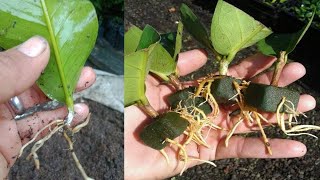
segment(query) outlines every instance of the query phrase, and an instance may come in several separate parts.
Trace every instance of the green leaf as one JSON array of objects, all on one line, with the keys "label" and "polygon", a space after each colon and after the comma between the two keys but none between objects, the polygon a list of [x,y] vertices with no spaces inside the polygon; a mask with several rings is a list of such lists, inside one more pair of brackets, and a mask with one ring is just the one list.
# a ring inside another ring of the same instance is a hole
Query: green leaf
[{"label": "green leaf", "polygon": [[263,54],[270,55],[275,55],[275,56],[279,55],[280,51],[286,51],[286,55],[292,52],[303,37],[306,32],[310,26],[314,17],[315,13],[315,11],[314,11],[309,21],[302,29],[295,33],[287,34],[273,34],[257,43],[259,49]]},{"label": "green leaf", "polygon": [[272,33],[272,31],[256,20],[252,17],[241,10],[226,2],[219,0],[216,6],[214,14],[212,19],[211,30],[211,40],[213,44],[214,49],[219,53],[223,55],[235,54],[237,52],[242,49],[250,46],[254,44],[260,40],[266,37]]},{"label": "green leaf", "polygon": [[181,20],[186,30],[198,41],[203,45],[208,48],[212,50],[213,49],[212,44],[210,40],[209,36],[206,29],[199,19],[186,4],[182,4],[180,8],[181,18]]},{"label": "green leaf", "polygon": [[147,75],[149,71],[148,58],[148,51],[146,50],[140,50],[138,51],[130,54],[126,56],[125,55],[124,68],[124,82],[125,86],[124,95],[124,102],[125,106],[127,106],[138,103],[140,104],[144,104],[144,105],[148,104],[148,101],[145,95],[145,80]]},{"label": "green leaf", "polygon": [[124,54],[127,55],[136,51],[137,48],[142,34],[142,30],[135,26],[133,26],[129,28],[129,30],[125,33],[124,44]]},{"label": "green leaf", "polygon": [[178,27],[176,37],[175,46],[175,50],[173,58],[176,62],[177,61],[177,57],[181,50],[182,46],[182,41],[183,25],[181,21],[178,23]]},{"label": "green leaf", "polygon": [[66,102],[70,109],[73,104],[72,96],[83,66],[95,44],[98,30],[98,22],[95,10],[92,4],[86,0],[40,0],[10,0],[10,1],[0,1],[0,46],[6,49],[11,48],[20,44],[35,35],[39,35],[45,37],[49,42],[51,49],[51,54],[49,63],[40,78],[38,79],[37,84],[46,95],[52,99],[62,102]]},{"label": "green leaf", "polygon": [[176,66],[176,62],[163,46],[159,43],[156,43],[151,46],[150,47],[148,58],[148,59],[150,62],[150,71],[155,74],[162,78],[163,80],[168,81],[170,80],[168,79],[170,78],[166,77],[175,72]]},{"label": "green leaf", "polygon": [[158,32],[151,26],[147,24],[143,30],[139,43],[137,49],[137,51],[143,49],[147,48],[151,45],[159,41],[160,41],[160,36]]},{"label": "green leaf", "polygon": [[175,32],[171,32],[169,33],[159,35],[161,36],[160,44],[167,50],[167,51],[173,58],[175,51],[176,34]]},{"label": "green leaf", "polygon": [[177,56],[180,52],[182,47],[182,36],[183,26],[182,22],[179,22],[178,25],[177,31],[175,32],[165,33],[167,34],[161,34],[161,38],[160,43],[167,51],[173,58],[175,61],[177,57]]}]

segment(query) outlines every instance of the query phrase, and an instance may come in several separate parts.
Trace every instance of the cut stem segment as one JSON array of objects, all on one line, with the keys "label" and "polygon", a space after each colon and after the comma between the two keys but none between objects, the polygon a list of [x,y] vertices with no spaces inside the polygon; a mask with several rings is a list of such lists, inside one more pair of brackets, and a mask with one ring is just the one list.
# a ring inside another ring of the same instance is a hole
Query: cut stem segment
[{"label": "cut stem segment", "polygon": [[149,104],[143,105],[142,104],[138,105],[139,108],[148,115],[153,118],[155,118],[159,115],[157,111]]},{"label": "cut stem segment", "polygon": [[287,55],[285,51],[281,51],[277,62],[276,64],[275,71],[274,71],[271,83],[271,85],[276,86],[278,86],[278,83],[283,69],[287,61]]}]

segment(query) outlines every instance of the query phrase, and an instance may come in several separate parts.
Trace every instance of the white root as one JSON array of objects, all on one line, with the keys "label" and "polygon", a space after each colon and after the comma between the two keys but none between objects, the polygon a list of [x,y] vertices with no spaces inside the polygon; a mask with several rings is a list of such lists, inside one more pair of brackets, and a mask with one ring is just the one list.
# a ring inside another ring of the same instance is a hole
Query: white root
[{"label": "white root", "polygon": [[59,131],[59,130],[63,128],[63,125],[55,127],[49,134],[46,135],[46,136],[35,143],[31,150],[31,153],[27,156],[27,160],[29,160],[32,156],[35,163],[37,169],[41,168],[40,167],[40,162],[36,152],[41,148],[46,141],[52,137],[52,135]]},{"label": "white root", "polygon": [[[214,97],[212,96],[210,87],[214,79],[222,77],[214,77],[214,78],[203,80],[199,85],[195,94],[190,93],[189,99],[193,99],[197,97],[204,97],[206,100],[197,106],[193,105],[189,107],[183,107],[181,101],[179,102],[178,106],[174,109],[172,111],[179,113],[181,117],[185,119],[189,122],[189,126],[187,128],[184,133],[187,137],[185,141],[181,144],[177,142],[167,138],[165,141],[170,143],[170,145],[176,145],[179,149],[178,153],[179,157],[184,163],[180,175],[184,172],[187,167],[187,162],[191,160],[196,160],[201,162],[205,162],[215,166],[216,165],[212,162],[204,160],[193,158],[188,157],[186,149],[186,146],[192,142],[194,142],[198,145],[201,145],[210,148],[209,144],[206,141],[207,136],[208,138],[208,132],[205,138],[203,136],[204,128],[208,128],[209,133],[212,129],[222,129],[222,128],[214,124],[211,119],[209,119],[205,113],[198,107],[205,103],[209,103],[213,110],[213,112],[209,115],[214,119],[219,113],[219,106]],[[165,158],[168,164],[169,159],[166,154],[164,150],[160,150],[161,153]]]},{"label": "white root", "polygon": [[27,143],[23,146],[22,147],[19,153],[19,157],[18,155],[19,158],[22,154],[25,148],[36,140],[40,134],[48,128],[49,128],[50,132],[51,130],[51,126],[55,124],[59,125],[60,124],[64,122],[63,120],[56,120],[52,122],[47,125],[38,131],[32,139]]},{"label": "white root", "polygon": [[225,140],[225,146],[228,147],[229,139],[231,138],[235,131],[238,126],[242,123],[244,119],[242,118],[240,118],[229,132],[227,135],[226,139]]},{"label": "white root", "polygon": [[[319,126],[311,125],[298,125],[297,116],[301,115],[300,114],[306,117],[306,115],[302,113],[295,111],[295,108],[293,103],[285,98],[284,96],[282,99],[282,100],[278,106],[276,113],[278,125],[279,125],[281,129],[285,134],[290,136],[307,135],[317,138],[315,135],[309,133],[305,133],[306,131],[315,130],[320,130],[320,128]],[[285,123],[285,115],[288,114],[288,123]],[[284,107],[285,109],[285,113],[281,113],[281,111]],[[294,120],[295,121],[294,125],[292,124],[292,120]],[[288,124],[288,130],[286,124]],[[288,103],[289,105],[286,104]]]},{"label": "white root", "polygon": [[70,138],[67,134],[66,132],[63,132],[65,138],[69,145],[69,149],[71,153],[75,163],[76,163],[76,165],[80,172],[82,176],[85,180],[94,180],[94,179],[89,177],[86,173],[84,169],[76,155],[74,151],[73,144],[72,140]]},{"label": "white root", "polygon": [[168,165],[170,164],[169,158],[167,154],[164,150],[163,148],[161,151],[160,149],[160,152],[165,158]]},{"label": "white root", "polygon": [[[74,152],[73,143],[71,139],[67,134],[66,130],[71,130],[72,135],[75,133],[79,132],[81,128],[85,127],[88,123],[90,119],[90,114],[89,114],[85,121],[74,128],[73,129],[69,129],[66,124],[64,120],[56,120],[50,123],[38,131],[32,139],[21,148],[19,155],[19,157],[21,156],[25,148],[35,141],[37,139],[38,139],[39,135],[47,129],[49,130],[49,133],[41,139],[36,142],[33,146],[30,153],[27,157],[28,160],[32,157],[35,163],[36,168],[39,169],[40,167],[40,162],[38,157],[37,152],[44,144],[47,140],[51,138],[52,136],[53,135],[61,130],[63,130],[64,139],[65,138],[69,145],[69,149],[71,152],[73,159],[75,162],[77,167],[81,173],[82,177],[86,180],[93,180],[93,179],[87,176],[84,169],[80,163],[75,153]],[[51,130],[51,125],[57,125],[52,129]],[[64,128],[67,127],[66,129]]]}]

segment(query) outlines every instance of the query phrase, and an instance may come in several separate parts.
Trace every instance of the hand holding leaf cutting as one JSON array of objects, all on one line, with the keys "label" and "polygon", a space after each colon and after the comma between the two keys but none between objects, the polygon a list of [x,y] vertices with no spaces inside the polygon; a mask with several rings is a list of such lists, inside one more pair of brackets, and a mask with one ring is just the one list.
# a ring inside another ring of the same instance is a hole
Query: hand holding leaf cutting
[{"label": "hand holding leaf cutting", "polygon": [[98,24],[96,14],[94,8],[90,2],[86,0],[75,1],[59,0],[27,0],[25,1],[13,0],[11,1],[0,1],[0,18],[2,21],[0,25],[0,47],[7,49],[16,46],[34,35],[40,35],[47,39],[51,48],[51,54],[49,64],[40,77],[37,82],[38,85],[45,94],[52,99],[62,102],[66,102],[71,114],[73,110],[73,103],[72,96],[82,68],[94,45],[97,35]]},{"label": "hand holding leaf cutting", "polygon": [[[33,36],[38,35],[44,37],[47,41],[51,50],[50,59],[48,64],[37,81],[38,86],[50,99],[66,103],[68,110],[67,120],[60,116],[56,119],[43,127],[30,134],[31,140],[24,145],[20,150],[19,157],[22,153],[24,148],[37,139],[40,134],[48,128],[55,126],[50,132],[41,139],[35,143],[29,156],[32,156],[38,169],[40,166],[39,159],[36,152],[51,136],[60,130],[64,129],[63,134],[69,145],[72,154],[78,168],[85,179],[90,179],[86,174],[73,151],[73,144],[66,131],[71,131],[72,134],[76,133],[83,127],[87,125],[89,118],[84,122],[74,128],[70,127],[74,114],[74,108],[78,108],[79,112],[79,106],[74,106],[72,96],[75,90],[83,66],[94,46],[97,35],[98,27],[97,17],[93,6],[90,1],[86,0],[29,0],[23,1],[14,0],[10,1],[0,1],[0,18],[2,21],[0,24],[0,47],[7,49],[14,47]],[[88,111],[87,107],[82,107],[82,112],[76,116],[88,115]],[[89,85],[92,79],[85,82]],[[91,69],[91,78],[94,76]]]},{"label": "hand holding leaf cutting", "polygon": [[[51,111],[43,112],[39,112],[33,116],[30,116],[20,121],[14,121],[13,119],[15,115],[12,110],[12,107],[8,105],[7,100],[14,96],[18,96],[26,108],[32,107],[40,103],[44,103],[48,101],[46,95],[36,86],[35,82],[48,62],[50,54],[50,49],[46,40],[38,36],[35,36],[23,44],[4,52],[0,52],[0,64],[4,65],[0,67],[0,82],[3,86],[0,91],[0,122],[1,135],[0,142],[1,146],[0,150],[1,152],[0,157],[0,164],[2,168],[0,171],[0,178],[4,178],[12,165],[14,164],[18,156],[21,147],[30,141],[38,131],[51,122],[57,119],[63,119],[67,114],[67,108],[61,108]],[[76,87],[76,91],[80,91],[89,87],[94,83],[95,75],[92,69],[93,68],[85,67],[82,71]],[[75,109],[76,115],[73,121],[72,126],[84,121],[89,112],[88,106],[82,103],[78,104],[75,104]]]}]

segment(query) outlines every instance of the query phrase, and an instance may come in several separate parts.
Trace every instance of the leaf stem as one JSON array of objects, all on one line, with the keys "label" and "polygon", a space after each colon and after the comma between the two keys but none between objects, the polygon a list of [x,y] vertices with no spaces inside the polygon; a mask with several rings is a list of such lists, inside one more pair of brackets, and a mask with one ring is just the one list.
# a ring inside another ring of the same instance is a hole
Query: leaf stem
[{"label": "leaf stem", "polygon": [[55,37],[51,22],[50,17],[48,13],[48,10],[46,5],[45,0],[41,0],[41,3],[46,22],[50,36],[52,43],[53,48],[56,62],[60,76],[61,81],[65,95],[66,104],[70,114],[70,110],[71,111],[73,115],[73,101],[72,97],[69,93],[65,76],[62,65],[61,58],[57,43]]},{"label": "leaf stem", "polygon": [[149,116],[153,118],[157,117],[159,114],[150,104],[138,104],[138,107]]},{"label": "leaf stem", "polygon": [[219,69],[219,74],[222,75],[227,75],[228,67],[229,63],[224,59],[223,58],[220,62]]},{"label": "leaf stem", "polygon": [[183,88],[182,84],[177,76],[173,74],[172,74],[168,76],[170,77],[169,78],[171,83],[175,88],[177,90],[182,90]]},{"label": "leaf stem", "polygon": [[276,65],[273,75],[271,83],[271,85],[276,86],[278,86],[279,79],[283,69],[287,61],[287,55],[286,51],[281,51],[278,59],[276,63]]},{"label": "leaf stem", "polygon": [[228,67],[230,63],[231,63],[235,56],[237,52],[238,51],[234,51],[232,52],[228,55],[229,56],[223,58],[220,62],[219,69],[219,74],[222,75],[227,75]]}]

